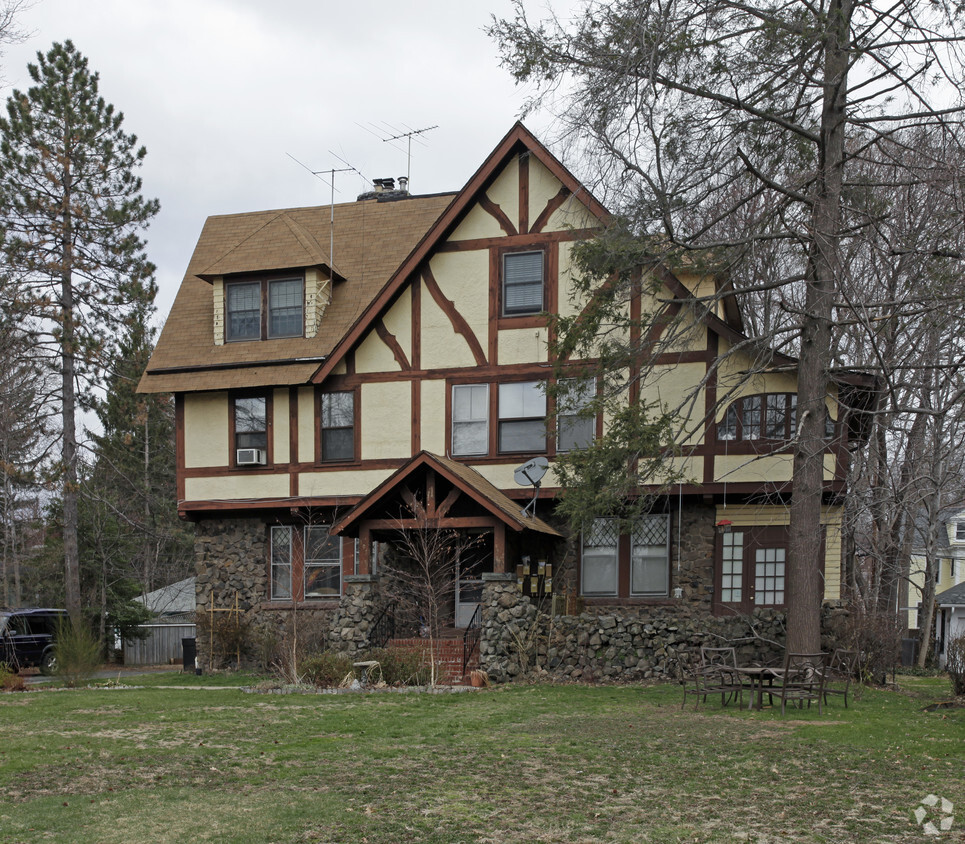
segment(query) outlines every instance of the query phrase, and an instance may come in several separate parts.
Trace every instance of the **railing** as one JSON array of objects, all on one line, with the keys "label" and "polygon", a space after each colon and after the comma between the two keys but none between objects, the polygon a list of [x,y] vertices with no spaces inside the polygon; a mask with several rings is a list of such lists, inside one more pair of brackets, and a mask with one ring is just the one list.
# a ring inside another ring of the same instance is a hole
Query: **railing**
[{"label": "railing", "polygon": [[395,633],[395,613],[396,601],[392,600],[387,602],[373,625],[370,637],[370,646],[373,648],[384,648],[390,639],[394,637]]},{"label": "railing", "polygon": [[464,633],[463,638],[463,656],[462,673],[465,674],[470,660],[474,653],[478,650],[481,636],[481,614],[482,606],[480,603],[476,608]]}]

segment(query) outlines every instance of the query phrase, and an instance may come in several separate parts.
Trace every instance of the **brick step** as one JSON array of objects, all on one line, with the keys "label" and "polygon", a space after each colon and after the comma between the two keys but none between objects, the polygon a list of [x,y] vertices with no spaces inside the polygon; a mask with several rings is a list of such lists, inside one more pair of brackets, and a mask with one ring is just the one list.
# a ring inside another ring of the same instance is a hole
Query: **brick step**
[{"label": "brick step", "polygon": [[[463,644],[461,639],[442,639],[435,641],[433,650],[437,671],[437,676],[442,683],[455,684],[468,684],[469,680],[468,673],[479,666],[478,653],[472,654],[465,675],[462,670],[463,652]],[[421,653],[428,662],[430,648],[428,640],[422,638],[407,638],[403,639],[391,639],[387,644],[388,648],[409,652]]]}]

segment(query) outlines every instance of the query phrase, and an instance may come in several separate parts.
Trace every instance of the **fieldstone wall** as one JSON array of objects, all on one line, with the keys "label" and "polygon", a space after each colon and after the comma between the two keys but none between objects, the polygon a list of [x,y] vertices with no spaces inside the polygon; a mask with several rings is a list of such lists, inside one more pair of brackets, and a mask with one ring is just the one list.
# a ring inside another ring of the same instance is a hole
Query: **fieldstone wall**
[{"label": "fieldstone wall", "polygon": [[338,609],[331,619],[329,639],[330,647],[353,657],[370,648],[370,638],[374,627],[384,607],[384,601],[379,586],[379,577],[370,575],[354,575],[343,577],[343,593]]},{"label": "fieldstone wall", "polygon": [[[761,608],[748,617],[715,617],[687,605],[622,607],[572,616],[551,617],[539,612],[529,597],[519,594],[514,578],[490,574],[484,583],[480,662],[493,681],[503,682],[539,673],[561,680],[599,681],[606,680],[636,681],[653,678],[668,679],[677,677],[678,665],[698,660],[701,647],[735,646],[739,662],[780,663],[785,639],[785,613]],[[826,606],[822,623],[826,638],[825,649],[834,647],[833,633],[838,627],[843,609]]]}]

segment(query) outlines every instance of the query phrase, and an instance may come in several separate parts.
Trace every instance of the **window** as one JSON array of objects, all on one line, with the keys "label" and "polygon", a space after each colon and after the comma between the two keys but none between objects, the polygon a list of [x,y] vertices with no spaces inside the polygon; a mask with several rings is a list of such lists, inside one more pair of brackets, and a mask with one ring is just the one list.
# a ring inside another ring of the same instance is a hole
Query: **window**
[{"label": "window", "polygon": [[589,596],[616,596],[618,589],[618,563],[619,523],[613,519],[595,519],[589,528],[583,532],[582,560],[582,594]]},{"label": "window", "polygon": [[652,597],[669,595],[669,515],[649,515],[641,518],[636,524],[631,535],[631,566],[630,589],[631,595]]},{"label": "window", "polygon": [[234,449],[233,458],[237,459],[239,450],[257,450],[262,452],[261,458],[252,462],[262,464],[268,460],[268,426],[269,404],[268,397],[263,396],[237,396],[232,399],[231,419],[233,426]]},{"label": "window", "polygon": [[504,253],[502,264],[502,314],[508,316],[540,313],[543,309],[544,271],[544,255],[542,251]]},{"label": "window", "polygon": [[965,541],[965,521],[956,523],[956,532],[955,537],[956,541]]},{"label": "window", "polygon": [[276,600],[292,600],[292,579],[293,559],[292,526],[272,526],[271,531],[271,599]]},{"label": "window", "polygon": [[489,385],[454,385],[452,389],[452,454],[461,456],[487,454],[489,449]]},{"label": "window", "polygon": [[342,461],[353,460],[355,456],[355,397],[352,391],[321,393],[320,402],[321,432],[321,461]]},{"label": "window", "polygon": [[341,595],[341,539],[330,534],[328,525],[322,526],[310,526],[305,528],[304,595],[306,599],[336,596]]},{"label": "window", "polygon": [[519,382],[499,385],[499,404],[498,449],[499,453],[528,452],[546,452],[546,397],[543,382]]},{"label": "window", "polygon": [[596,388],[593,379],[569,379],[560,382],[561,391],[557,393],[557,451],[561,452],[585,448],[593,441],[596,430],[596,418],[591,415],[580,415],[583,410],[589,405],[595,396]]},{"label": "window", "polygon": [[[771,393],[762,395],[749,396],[738,399],[729,406],[717,427],[717,439],[721,441],[753,441],[761,439],[778,440],[791,440],[796,436],[797,395],[793,393]],[[826,408],[825,438],[830,439],[834,437],[835,424]]]},{"label": "window", "polygon": [[225,284],[225,339],[229,341],[267,339],[303,336],[304,330],[304,283],[302,277],[229,282]]}]

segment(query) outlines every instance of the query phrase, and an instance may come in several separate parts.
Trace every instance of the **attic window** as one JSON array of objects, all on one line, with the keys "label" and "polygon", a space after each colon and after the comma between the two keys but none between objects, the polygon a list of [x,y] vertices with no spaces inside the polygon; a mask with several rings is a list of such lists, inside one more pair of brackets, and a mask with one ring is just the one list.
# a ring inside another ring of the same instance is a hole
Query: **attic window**
[{"label": "attic window", "polygon": [[956,541],[965,541],[965,521],[961,521],[956,523],[956,533],[955,537]]},{"label": "attic window", "polygon": [[225,340],[235,341],[297,337],[304,336],[304,313],[305,309],[304,280],[300,277],[289,277],[225,282]]}]

